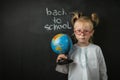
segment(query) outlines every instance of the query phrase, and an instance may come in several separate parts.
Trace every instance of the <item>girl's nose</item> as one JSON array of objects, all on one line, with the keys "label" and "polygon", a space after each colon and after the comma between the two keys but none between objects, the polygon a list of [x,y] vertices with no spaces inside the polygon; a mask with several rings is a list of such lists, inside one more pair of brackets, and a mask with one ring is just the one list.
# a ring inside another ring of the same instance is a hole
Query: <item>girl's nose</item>
[{"label": "girl's nose", "polygon": [[82,31],[81,30],[80,35],[85,35],[84,31]]}]

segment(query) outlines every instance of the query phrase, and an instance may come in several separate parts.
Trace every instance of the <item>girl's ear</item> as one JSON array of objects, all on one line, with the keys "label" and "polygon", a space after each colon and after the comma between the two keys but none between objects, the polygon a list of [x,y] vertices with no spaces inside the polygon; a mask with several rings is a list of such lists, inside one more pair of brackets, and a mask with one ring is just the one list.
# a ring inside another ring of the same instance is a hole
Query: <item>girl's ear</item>
[{"label": "girl's ear", "polygon": [[91,35],[92,37],[94,33],[94,30],[92,30]]},{"label": "girl's ear", "polygon": [[94,30],[92,30],[90,37],[90,38],[89,42],[93,43],[93,38]]}]

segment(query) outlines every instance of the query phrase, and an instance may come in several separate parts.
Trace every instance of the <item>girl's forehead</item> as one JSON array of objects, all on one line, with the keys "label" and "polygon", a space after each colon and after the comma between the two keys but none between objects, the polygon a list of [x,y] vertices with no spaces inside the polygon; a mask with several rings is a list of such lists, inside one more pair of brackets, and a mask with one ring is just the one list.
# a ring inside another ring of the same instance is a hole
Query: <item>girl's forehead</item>
[{"label": "girl's forehead", "polygon": [[74,25],[74,29],[92,29],[92,28],[88,22],[79,22],[77,21]]}]

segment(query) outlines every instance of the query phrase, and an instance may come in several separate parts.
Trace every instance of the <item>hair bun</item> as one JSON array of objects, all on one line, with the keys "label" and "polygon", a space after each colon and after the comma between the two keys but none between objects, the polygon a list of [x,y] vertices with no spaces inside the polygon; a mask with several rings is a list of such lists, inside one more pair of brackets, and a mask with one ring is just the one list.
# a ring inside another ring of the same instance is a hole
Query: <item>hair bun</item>
[{"label": "hair bun", "polygon": [[78,19],[82,16],[82,12],[78,13],[80,12],[72,12],[73,16],[73,19],[72,17],[71,21],[72,24],[73,26],[77,19]]},{"label": "hair bun", "polygon": [[92,13],[91,15],[91,19],[93,23],[94,27],[96,27],[98,25],[99,21],[98,15],[96,13]]}]

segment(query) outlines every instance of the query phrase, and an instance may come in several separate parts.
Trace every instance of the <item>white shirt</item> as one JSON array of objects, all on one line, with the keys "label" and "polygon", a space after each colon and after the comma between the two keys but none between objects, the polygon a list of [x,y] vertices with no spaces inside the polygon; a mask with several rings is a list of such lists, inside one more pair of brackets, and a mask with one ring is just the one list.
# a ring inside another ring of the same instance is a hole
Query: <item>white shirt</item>
[{"label": "white shirt", "polygon": [[68,80],[107,80],[107,75],[106,73],[107,69],[106,71],[106,66],[102,52],[101,48],[98,46],[94,44],[89,44],[89,45],[85,47],[81,47],[75,44],[69,53],[69,59],[70,57],[73,61],[72,63],[65,65],[57,65],[56,67],[56,71],[63,73],[68,74]]}]

